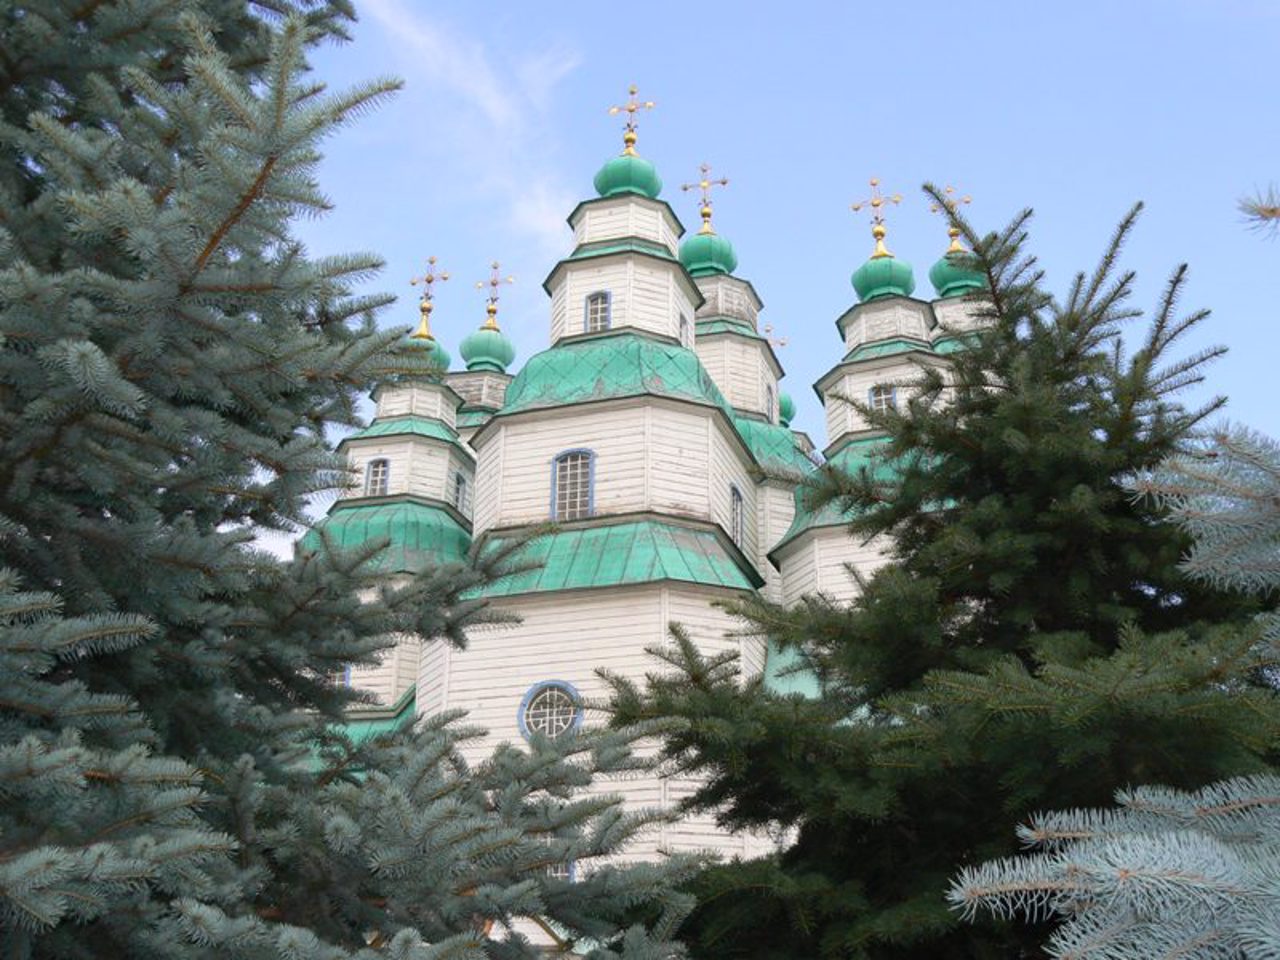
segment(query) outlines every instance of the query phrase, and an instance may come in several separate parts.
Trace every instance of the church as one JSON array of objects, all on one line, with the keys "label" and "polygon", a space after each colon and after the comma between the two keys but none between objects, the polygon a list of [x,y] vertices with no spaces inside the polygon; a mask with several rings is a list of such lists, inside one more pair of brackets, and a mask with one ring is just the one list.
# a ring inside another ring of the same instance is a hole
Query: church
[{"label": "church", "polygon": [[[875,408],[899,403],[919,364],[942,364],[976,322],[975,298],[985,281],[964,266],[958,234],[929,273],[934,299],[915,299],[913,269],[887,249],[882,196],[874,179],[866,207],[872,218],[872,252],[851,277],[857,301],[835,320],[834,364],[813,386],[825,409],[826,441],[821,450],[789,424],[795,412],[755,286],[738,274],[734,246],[713,227],[713,179],[705,166],[699,183],[701,226],[691,237],[665,199],[656,167],[637,153],[636,113],[646,107],[632,89],[629,101],[611,112],[625,114],[623,149],[595,174],[593,195],[567,214],[573,243],[542,284],[549,299],[549,347],[520,365],[497,317],[502,277],[494,264],[485,321],[460,343],[461,370],[430,329],[435,261],[424,276],[418,328],[409,338],[434,361],[440,375],[385,383],[376,392],[372,423],[340,442],[359,484],[343,492],[318,526],[337,548],[387,540],[378,568],[390,578],[464,558],[469,550],[546,528],[521,554],[537,566],[486,589],[483,599],[513,622],[471,627],[465,651],[438,640],[405,637],[376,667],[353,670],[342,681],[372,693],[378,701],[352,716],[352,735],[364,738],[443,710],[464,709],[490,736],[472,747],[478,761],[495,743],[540,735],[556,738],[594,721],[585,705],[606,693],[598,668],[639,680],[656,665],[645,649],[668,642],[668,624],[680,623],[705,652],[735,651],[745,676],[762,673],[775,690],[804,694],[815,682],[759,639],[738,635],[741,625],[719,604],[754,593],[786,605],[815,592],[849,600],[857,588],[847,569],[871,570],[878,561],[877,547],[851,539],[838,509],[809,510],[804,480],[824,462],[850,471],[865,463],[877,439],[850,398]],[[722,832],[708,816],[667,825],[630,854],[647,859],[664,850],[715,850],[724,855],[759,853],[765,840]],[[669,806],[691,791],[694,784],[652,776],[603,785],[636,806]]]}]

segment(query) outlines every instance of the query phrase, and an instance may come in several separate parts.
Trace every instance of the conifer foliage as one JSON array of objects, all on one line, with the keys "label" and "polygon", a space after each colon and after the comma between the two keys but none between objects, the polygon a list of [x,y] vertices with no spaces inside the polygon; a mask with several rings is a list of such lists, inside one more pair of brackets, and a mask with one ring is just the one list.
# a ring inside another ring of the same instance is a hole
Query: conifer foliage
[{"label": "conifer foliage", "polygon": [[[1227,780],[1190,792],[1149,785],[1117,793],[1119,809],[1075,810],[1037,815],[1017,832],[1033,855],[999,860],[963,871],[952,886],[950,898],[969,918],[987,910],[1002,916],[1062,920],[1046,944],[1051,956],[1135,960],[1161,956],[1270,958],[1280,956],[1280,889],[1275,882],[1280,860],[1280,776],[1261,775]],[[1235,589],[1265,592],[1280,588],[1280,448],[1272,441],[1242,429],[1223,429],[1205,446],[1171,459],[1139,484],[1142,492],[1165,505],[1196,541],[1184,565],[1193,575]],[[1268,612],[1257,619],[1257,658],[1272,669],[1280,659],[1280,618]]]},{"label": "conifer foliage", "polygon": [[344,665],[370,663],[399,634],[457,641],[485,611],[462,594],[506,570],[502,554],[387,585],[372,577],[380,543],[348,555],[323,548],[284,562],[250,549],[253,528],[287,529],[304,520],[307,495],[348,482],[325,431],[356,422],[356,400],[380,378],[433,373],[419,355],[400,351],[404,329],[377,330],[372,315],[388,298],[352,296],[350,286],[380,265],[373,255],[310,258],[291,233],[291,221],[327,208],[313,178],[321,139],[389,94],[391,81],[332,95],[307,74],[307,49],[342,34],[354,15],[344,0],[140,0],[75,3],[41,0],[0,5],[0,554],[0,951],[8,958],[518,958],[537,954],[523,932],[541,927],[547,942],[602,957],[668,957],[679,950],[668,938],[690,904],[674,887],[691,867],[685,860],[630,870],[595,867],[652,816],[623,814],[607,797],[577,798],[594,777],[633,770],[629,744],[652,729],[597,733],[505,751],[472,768],[460,752],[471,731],[450,716],[360,745],[345,738],[340,721],[358,694],[329,681]]},{"label": "conifer foliage", "polygon": [[1157,499],[1134,496],[1130,484],[1185,448],[1218,401],[1192,411],[1179,404],[1177,392],[1199,381],[1218,350],[1177,357],[1178,345],[1206,313],[1178,313],[1187,269],[1177,268],[1149,318],[1130,305],[1133,275],[1119,267],[1121,249],[1137,218],[1137,207],[1121,223],[1094,271],[1079,274],[1063,300],[1051,296],[1027,244],[1028,213],[997,233],[980,237],[957,218],[988,281],[982,327],[944,367],[923,366],[901,409],[859,409],[884,438],[872,464],[853,475],[828,468],[810,493],[815,504],[836,502],[848,511],[851,536],[880,543],[888,557],[850,605],[815,595],[791,610],[756,601],[740,607],[750,629],[801,655],[824,689],[814,701],[768,694],[756,680],[740,688],[732,658],[710,661],[680,642],[660,654],[672,669],[637,686],[613,679],[618,720],[670,715],[685,725],[664,743],[671,764],[710,777],[691,805],[714,809],[731,825],[789,827],[795,840],[776,857],[713,867],[696,881],[700,903],[686,930],[694,954],[707,957],[1004,958],[1036,952],[1042,932],[1010,924],[963,924],[945,900],[949,880],[960,865],[1015,852],[1008,826],[1047,806],[1099,806],[1130,783],[1162,783],[1179,790],[1268,769],[1280,731],[1280,708],[1250,621],[1255,601],[1188,578],[1178,565],[1189,541]]}]

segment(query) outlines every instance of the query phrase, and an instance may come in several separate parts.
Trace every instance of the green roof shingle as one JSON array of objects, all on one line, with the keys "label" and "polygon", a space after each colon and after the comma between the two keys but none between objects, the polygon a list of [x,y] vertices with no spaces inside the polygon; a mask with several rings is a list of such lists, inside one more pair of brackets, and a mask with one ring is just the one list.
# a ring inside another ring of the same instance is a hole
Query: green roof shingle
[{"label": "green roof shingle", "polygon": [[320,548],[319,530],[324,530],[335,547],[341,550],[356,550],[370,541],[388,540],[389,544],[373,561],[375,569],[382,573],[416,573],[430,566],[461,561],[470,549],[471,537],[469,531],[441,506],[404,499],[371,503],[338,504],[301,539],[299,549],[314,551]]}]

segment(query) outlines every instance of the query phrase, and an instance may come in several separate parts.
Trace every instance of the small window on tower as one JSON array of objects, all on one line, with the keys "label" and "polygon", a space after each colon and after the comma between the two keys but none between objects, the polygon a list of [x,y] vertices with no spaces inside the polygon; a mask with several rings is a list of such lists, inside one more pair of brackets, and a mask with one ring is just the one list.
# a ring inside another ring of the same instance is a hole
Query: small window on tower
[{"label": "small window on tower", "polygon": [[586,300],[584,330],[589,333],[608,330],[611,325],[611,295],[606,291],[599,291],[589,295]]},{"label": "small window on tower", "polygon": [[868,404],[873,411],[881,412],[896,408],[896,390],[893,386],[880,384],[872,387],[869,392]]},{"label": "small window on tower", "polygon": [[389,462],[385,459],[376,459],[369,462],[366,468],[365,483],[365,488],[364,492],[366,496],[383,496],[388,493],[389,483]]},{"label": "small window on tower", "polygon": [[451,495],[452,503],[459,512],[465,515],[469,515],[468,491],[467,477],[460,471],[455,471],[453,475],[453,481]]},{"label": "small window on tower", "polygon": [[730,535],[735,545],[742,547],[744,539],[744,528],[745,518],[744,503],[741,491],[735,486],[731,486],[731,495]]},{"label": "small window on tower", "polygon": [[679,338],[681,345],[690,349],[693,345],[691,326],[687,317],[682,315],[679,319]]},{"label": "small window on tower", "polygon": [[775,406],[775,400],[774,391],[772,385],[766,385],[765,390],[765,414],[767,419],[770,423],[774,422],[775,416],[774,408]]},{"label": "small window on tower", "polygon": [[552,488],[552,520],[567,521],[590,517],[593,512],[593,453],[586,450],[566,451],[556,457],[553,463]]}]

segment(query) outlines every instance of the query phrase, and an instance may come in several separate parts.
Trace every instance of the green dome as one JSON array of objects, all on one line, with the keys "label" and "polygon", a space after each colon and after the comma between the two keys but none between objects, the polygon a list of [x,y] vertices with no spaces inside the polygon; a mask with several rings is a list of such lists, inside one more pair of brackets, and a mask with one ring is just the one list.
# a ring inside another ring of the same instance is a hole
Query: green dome
[{"label": "green dome", "polygon": [[471,545],[470,533],[443,508],[408,499],[388,502],[336,504],[328,515],[300,540],[299,550],[316,552],[322,547],[318,530],[324,531],[333,547],[341,551],[358,549],[371,541],[388,541],[387,547],[371,561],[372,568],[381,573],[414,573],[434,565],[463,561]]},{"label": "green dome", "polygon": [[963,252],[948,252],[930,268],[929,278],[940,299],[960,296],[987,288],[986,277],[982,272],[971,267],[967,262],[971,255]]},{"label": "green dome", "polygon": [[653,395],[671,397],[718,407],[731,416],[730,407],[694,352],[673,343],[630,331],[619,331],[586,339],[566,341],[531,357],[507,387],[504,404],[498,415],[630,396]]},{"label": "green dome", "polygon": [[447,371],[452,362],[452,357],[434,337],[425,337],[410,336],[409,341],[411,347],[424,351],[428,360],[442,371]]},{"label": "green dome", "polygon": [[795,415],[795,405],[794,401],[790,395],[786,393],[781,393],[779,399],[779,420],[783,426],[789,426]]},{"label": "green dome", "polygon": [[504,372],[515,358],[516,350],[511,340],[496,327],[486,327],[478,329],[463,340],[460,347],[460,352],[468,371],[486,371]]},{"label": "green dome", "polygon": [[723,237],[713,232],[699,232],[686,240],[681,244],[679,253],[681,262],[693,277],[699,277],[721,274],[731,274],[736,267],[738,262],[731,243]]},{"label": "green dome", "polygon": [[911,265],[892,256],[881,255],[868,260],[853,273],[851,281],[860,301],[864,302],[887,296],[909,296],[914,289],[914,279]]},{"label": "green dome", "polygon": [[623,154],[610,159],[594,177],[594,186],[601,197],[610,197],[628,194],[636,194],[653,199],[658,197],[662,187],[662,182],[653,164],[634,154]]}]

